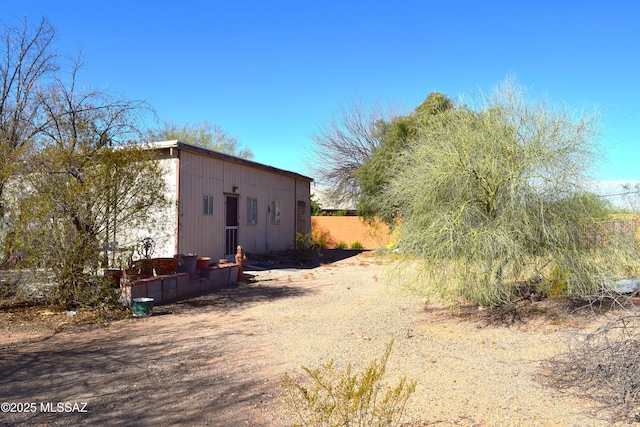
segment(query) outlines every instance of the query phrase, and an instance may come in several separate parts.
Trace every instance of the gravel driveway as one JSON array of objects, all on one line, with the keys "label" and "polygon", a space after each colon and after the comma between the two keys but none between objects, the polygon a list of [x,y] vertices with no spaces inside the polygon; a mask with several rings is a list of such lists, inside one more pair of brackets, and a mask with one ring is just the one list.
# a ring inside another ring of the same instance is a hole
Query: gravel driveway
[{"label": "gravel driveway", "polygon": [[315,367],[332,359],[341,366],[350,362],[359,368],[380,355],[391,338],[395,342],[388,366],[388,380],[391,385],[402,375],[419,381],[403,420],[408,426],[604,426],[609,424],[585,401],[544,388],[538,380],[541,375],[540,361],[565,350],[572,329],[564,323],[493,327],[475,317],[462,319],[443,307],[425,306],[419,296],[406,294],[396,288],[398,271],[369,253],[364,253],[313,269],[283,269],[248,272],[254,276],[248,285],[171,305],[156,307],[151,318],[118,320],[106,326],[59,332],[31,332],[17,327],[8,329],[0,341],[0,402],[14,403],[13,409],[30,410],[26,413],[0,413],[0,425],[132,425],[287,426],[299,420],[282,402],[280,378],[286,372],[293,376],[302,375],[301,365]]}]

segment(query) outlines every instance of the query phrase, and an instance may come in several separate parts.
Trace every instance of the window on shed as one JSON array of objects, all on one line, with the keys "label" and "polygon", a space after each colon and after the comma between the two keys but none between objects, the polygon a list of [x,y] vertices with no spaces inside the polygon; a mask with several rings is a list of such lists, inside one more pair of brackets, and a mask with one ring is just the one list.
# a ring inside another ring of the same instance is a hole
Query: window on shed
[{"label": "window on shed", "polygon": [[258,222],[258,208],[257,199],[255,198],[247,198],[247,224],[257,224]]},{"label": "window on shed", "polygon": [[279,200],[277,200],[272,202],[272,224],[280,225],[281,211],[281,204]]},{"label": "window on shed", "polygon": [[211,195],[205,195],[203,198],[203,214],[206,215],[213,215],[213,196]]}]

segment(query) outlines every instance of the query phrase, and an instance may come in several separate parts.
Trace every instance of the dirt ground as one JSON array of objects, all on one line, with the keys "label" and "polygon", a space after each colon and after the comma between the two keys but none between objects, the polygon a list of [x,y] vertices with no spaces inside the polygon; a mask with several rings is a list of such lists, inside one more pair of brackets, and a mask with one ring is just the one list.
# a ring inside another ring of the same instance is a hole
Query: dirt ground
[{"label": "dirt ground", "polygon": [[[0,425],[108,425],[289,426],[300,420],[283,402],[280,380],[284,373],[303,378],[301,366],[316,367],[333,359],[341,366],[350,363],[359,368],[380,355],[391,338],[395,340],[388,366],[388,381],[392,386],[401,375],[419,382],[402,420],[405,426],[608,426],[607,416],[590,402],[543,386],[540,379],[547,375],[540,362],[565,350],[582,317],[544,314],[547,300],[495,317],[475,308],[462,312],[435,305],[425,305],[421,297],[398,289],[400,270],[392,269],[388,262],[366,252],[313,268],[283,268],[248,272],[252,277],[248,284],[174,304],[155,307],[152,316],[145,318],[106,319],[100,326],[82,323],[82,311],[73,316],[38,308],[30,316],[17,315],[18,310],[0,310],[0,397],[1,406]],[[523,318],[513,315],[527,311]]]}]

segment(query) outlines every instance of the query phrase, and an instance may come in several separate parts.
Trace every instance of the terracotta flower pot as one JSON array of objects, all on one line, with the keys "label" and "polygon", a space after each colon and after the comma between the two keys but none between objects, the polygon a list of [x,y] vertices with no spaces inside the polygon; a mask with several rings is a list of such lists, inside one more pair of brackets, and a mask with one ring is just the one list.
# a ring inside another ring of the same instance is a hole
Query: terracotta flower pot
[{"label": "terracotta flower pot", "polygon": [[179,263],[179,258],[152,258],[153,265],[156,275],[169,275],[175,273]]},{"label": "terracotta flower pot", "polygon": [[202,270],[208,267],[210,263],[211,259],[210,257],[201,257],[197,259],[196,264],[196,270]]},{"label": "terracotta flower pot", "polygon": [[126,268],[124,271],[123,277],[129,279],[129,280],[137,278],[139,275],[140,270],[139,267],[134,267]]}]

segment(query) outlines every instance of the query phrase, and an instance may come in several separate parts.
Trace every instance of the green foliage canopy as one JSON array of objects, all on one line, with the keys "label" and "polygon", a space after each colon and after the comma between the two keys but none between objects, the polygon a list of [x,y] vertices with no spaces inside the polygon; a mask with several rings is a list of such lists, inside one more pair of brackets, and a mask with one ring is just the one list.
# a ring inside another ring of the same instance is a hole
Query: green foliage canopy
[{"label": "green foliage canopy", "polygon": [[464,108],[447,110],[417,125],[416,135],[395,159],[394,170],[379,199],[384,205],[382,210],[398,212],[401,218],[398,244],[401,250],[427,259],[425,269],[431,289],[453,301],[462,297],[480,304],[498,305],[511,301],[513,283],[524,278],[541,279],[550,266],[556,266],[570,278],[568,293],[585,296],[597,293],[603,283],[615,277],[615,268],[625,264],[638,262],[637,251],[631,242],[612,242],[596,252],[586,237],[596,233],[607,207],[587,195],[588,172],[597,155],[595,118],[587,114],[577,116],[566,110],[554,110],[546,101],[527,101],[524,90],[507,80],[492,97],[484,98],[476,110]]},{"label": "green foliage canopy", "polygon": [[379,143],[368,158],[357,168],[354,174],[359,188],[358,213],[368,219],[376,217],[392,225],[397,215],[397,209],[382,200],[382,190],[396,172],[397,165],[396,158],[410,143],[416,137],[419,127],[428,126],[430,121],[437,115],[453,109],[455,105],[451,99],[440,93],[434,91],[409,115],[398,117],[389,122],[381,121],[376,122],[376,130]]}]

